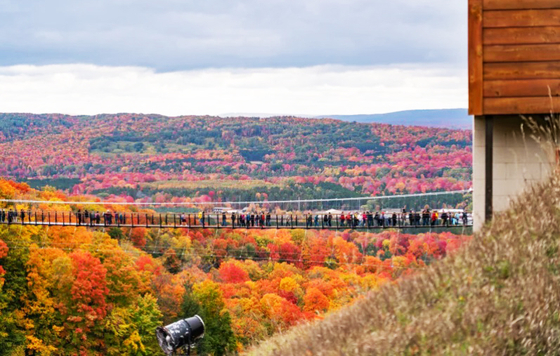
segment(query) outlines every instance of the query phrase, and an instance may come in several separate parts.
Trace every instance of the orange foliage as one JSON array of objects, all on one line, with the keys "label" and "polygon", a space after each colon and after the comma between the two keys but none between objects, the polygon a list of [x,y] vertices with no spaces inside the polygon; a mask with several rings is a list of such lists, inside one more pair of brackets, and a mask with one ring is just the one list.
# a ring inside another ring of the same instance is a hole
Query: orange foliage
[{"label": "orange foliage", "polygon": [[146,241],[145,237],[148,229],[141,227],[137,228],[132,229],[130,237],[135,247],[142,248],[146,245]]},{"label": "orange foliage", "polygon": [[329,301],[327,297],[317,288],[311,287],[307,291],[304,297],[304,310],[311,312],[323,312],[329,309]]}]

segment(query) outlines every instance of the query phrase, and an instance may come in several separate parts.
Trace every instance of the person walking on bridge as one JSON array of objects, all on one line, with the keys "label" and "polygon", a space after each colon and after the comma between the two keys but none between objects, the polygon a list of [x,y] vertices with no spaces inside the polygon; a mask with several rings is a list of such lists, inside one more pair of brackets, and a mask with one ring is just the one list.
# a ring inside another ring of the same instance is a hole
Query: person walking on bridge
[{"label": "person walking on bridge", "polygon": [[366,213],[367,221],[367,227],[368,229],[373,227],[373,215],[371,211],[369,211]]},{"label": "person walking on bridge", "polygon": [[431,218],[431,226],[435,226],[437,222],[438,216],[437,212],[435,209],[432,213]]},{"label": "person walking on bridge", "polygon": [[106,212],[104,217],[106,225],[112,225],[112,217],[113,217],[110,211],[108,209],[107,212]]},{"label": "person walking on bridge", "polygon": [[425,208],[422,213],[423,225],[423,226],[427,226],[429,225],[430,215],[430,210]]},{"label": "person walking on bridge", "polygon": [[449,216],[448,214],[444,209],[441,216],[442,220],[442,225],[449,226]]}]

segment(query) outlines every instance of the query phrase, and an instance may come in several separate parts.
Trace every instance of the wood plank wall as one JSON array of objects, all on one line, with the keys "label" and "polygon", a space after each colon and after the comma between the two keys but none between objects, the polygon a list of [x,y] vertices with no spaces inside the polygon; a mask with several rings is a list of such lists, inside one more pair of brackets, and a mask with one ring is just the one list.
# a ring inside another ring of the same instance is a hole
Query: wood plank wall
[{"label": "wood plank wall", "polygon": [[469,111],[471,115],[516,114],[546,114],[552,111],[556,113],[560,112],[560,0],[469,0]]}]

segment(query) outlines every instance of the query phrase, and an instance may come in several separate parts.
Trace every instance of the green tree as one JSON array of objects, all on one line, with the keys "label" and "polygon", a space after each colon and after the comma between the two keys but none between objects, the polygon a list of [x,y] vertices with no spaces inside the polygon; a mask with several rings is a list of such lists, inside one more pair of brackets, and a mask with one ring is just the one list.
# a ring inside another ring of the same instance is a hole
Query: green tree
[{"label": "green tree", "polygon": [[138,142],[134,144],[133,147],[136,152],[139,152],[143,151],[144,147],[144,143],[140,142]]},{"label": "green tree", "polygon": [[108,235],[112,238],[118,240],[120,240],[125,237],[121,229],[119,228],[113,228],[115,227],[108,229]]},{"label": "green tree", "polygon": [[235,350],[236,346],[236,341],[231,324],[231,317],[229,313],[225,308],[223,296],[218,284],[209,280],[193,285],[193,287],[187,286],[181,309],[182,317],[189,317],[194,315],[198,315],[204,320],[205,326],[205,334],[203,339],[196,345],[197,355],[213,355],[215,356],[224,355]]},{"label": "green tree", "polygon": [[[0,264],[3,268],[4,272],[0,279],[0,355],[17,355],[17,350],[21,350],[25,343],[25,337],[23,325],[24,321],[19,311],[23,308],[27,293],[27,282],[25,265],[29,257],[29,249],[24,247],[16,249],[3,249],[4,253],[0,254]],[[5,227],[0,227],[0,241],[10,241],[14,234],[11,228]]]}]

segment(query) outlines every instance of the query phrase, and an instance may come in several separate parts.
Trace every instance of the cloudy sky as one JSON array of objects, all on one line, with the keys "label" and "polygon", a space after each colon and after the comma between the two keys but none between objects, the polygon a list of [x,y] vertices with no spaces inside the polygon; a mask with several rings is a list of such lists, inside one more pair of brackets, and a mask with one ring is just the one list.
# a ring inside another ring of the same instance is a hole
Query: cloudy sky
[{"label": "cloudy sky", "polygon": [[467,11],[465,2],[444,0],[98,0],[69,1],[55,0],[0,0],[0,112],[15,112],[87,114],[122,112],[158,113],[167,115],[248,113],[317,115],[332,114],[368,114],[410,109],[467,107]]}]

